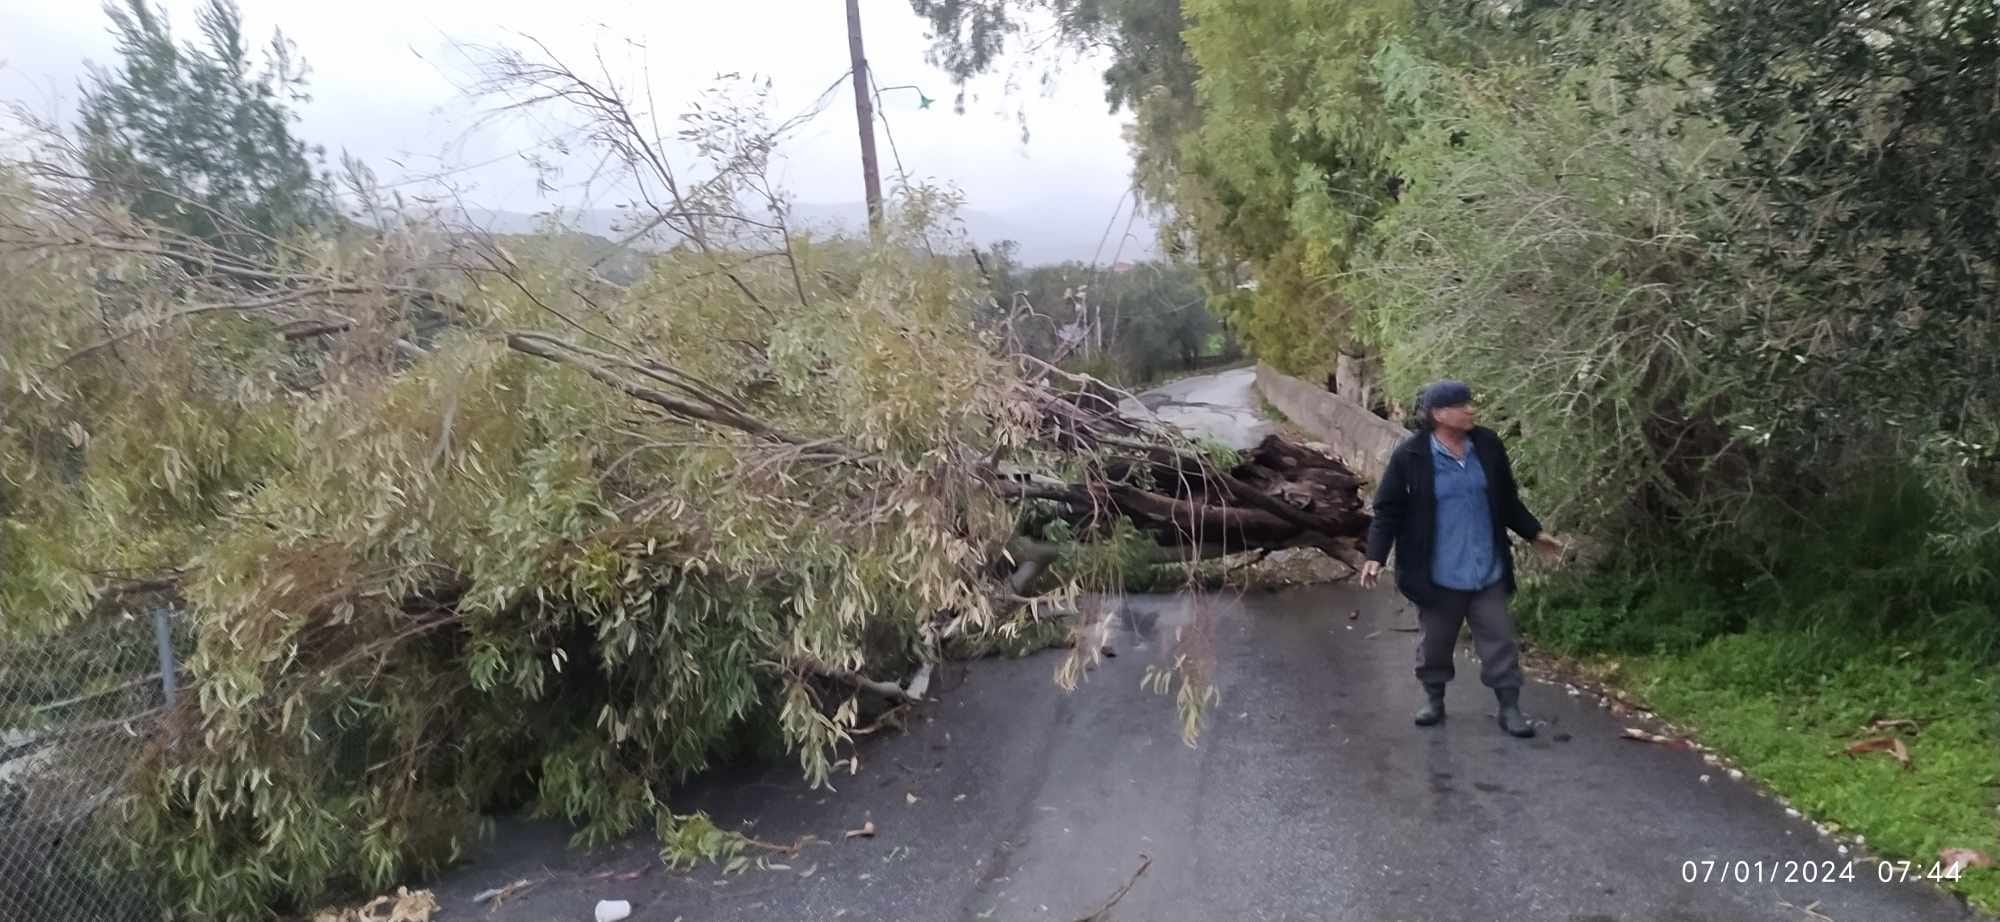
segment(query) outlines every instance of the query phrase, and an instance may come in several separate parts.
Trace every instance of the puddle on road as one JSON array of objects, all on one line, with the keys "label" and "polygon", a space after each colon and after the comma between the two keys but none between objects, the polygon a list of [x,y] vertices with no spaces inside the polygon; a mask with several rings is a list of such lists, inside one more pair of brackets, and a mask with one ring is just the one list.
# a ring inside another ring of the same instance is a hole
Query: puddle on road
[{"label": "puddle on road", "polygon": [[1150,649],[1173,644],[1179,631],[1194,624],[1197,611],[1202,603],[1192,594],[1169,595],[1129,595],[1115,601],[1114,621],[1118,629],[1124,633],[1127,644],[1136,649]]},{"label": "puddle on road", "polygon": [[1083,600],[1084,609],[1102,612],[1090,632],[1100,645],[1108,645],[1117,656],[1146,657],[1163,664],[1171,662],[1176,654],[1210,648],[1215,623],[1231,600],[1204,594],[1176,593],[1172,594],[1139,594],[1091,596]]}]

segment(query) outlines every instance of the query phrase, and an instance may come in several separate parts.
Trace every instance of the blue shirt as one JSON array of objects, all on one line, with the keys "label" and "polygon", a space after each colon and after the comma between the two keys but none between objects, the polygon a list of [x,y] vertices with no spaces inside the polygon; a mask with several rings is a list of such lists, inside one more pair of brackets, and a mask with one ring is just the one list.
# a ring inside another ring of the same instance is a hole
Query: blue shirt
[{"label": "blue shirt", "polygon": [[1431,440],[1436,502],[1436,536],[1431,564],[1433,583],[1439,587],[1464,591],[1481,591],[1499,582],[1503,575],[1495,540],[1486,473],[1468,439],[1463,459],[1457,458],[1433,435]]}]

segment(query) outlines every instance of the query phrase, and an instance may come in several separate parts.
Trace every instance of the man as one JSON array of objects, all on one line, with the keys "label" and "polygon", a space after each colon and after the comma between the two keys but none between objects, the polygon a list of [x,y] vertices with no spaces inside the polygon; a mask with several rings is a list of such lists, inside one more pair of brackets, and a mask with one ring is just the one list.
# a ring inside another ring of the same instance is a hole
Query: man
[{"label": "man", "polygon": [[1419,431],[1396,448],[1378,485],[1361,585],[1373,589],[1392,548],[1396,551],[1396,587],[1418,607],[1420,633],[1416,672],[1428,699],[1414,720],[1418,726],[1434,726],[1445,717],[1445,686],[1455,675],[1453,655],[1461,622],[1469,622],[1482,663],[1481,679],[1498,697],[1500,726],[1515,737],[1532,737],[1535,731],[1521,714],[1518,701],[1523,682],[1514,625],[1506,604],[1516,587],[1509,530],[1532,542],[1545,556],[1558,560],[1564,547],[1523,505],[1504,446],[1495,432],[1478,426],[1470,388],[1461,381],[1445,380],[1429,385],[1420,393],[1415,413]]}]

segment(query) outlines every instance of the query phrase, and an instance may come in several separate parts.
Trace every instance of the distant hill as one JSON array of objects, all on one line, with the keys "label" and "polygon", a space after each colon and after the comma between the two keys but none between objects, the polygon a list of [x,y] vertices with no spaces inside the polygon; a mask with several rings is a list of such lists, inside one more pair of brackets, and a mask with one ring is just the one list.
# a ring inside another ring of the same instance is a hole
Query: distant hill
[{"label": "distant hill", "polygon": [[[1143,215],[1130,224],[1131,236],[1120,251],[1118,236],[1126,230],[1126,216],[1121,215],[1106,238],[1105,217],[1081,225],[1073,221],[1053,221],[1025,212],[967,209],[958,214],[970,238],[983,248],[1006,239],[1019,243],[1019,261],[1030,266],[1072,261],[1109,263],[1141,261],[1156,255],[1155,225]],[[796,224],[814,231],[860,233],[865,226],[865,208],[860,204],[797,203],[792,213]],[[566,216],[566,223],[575,231],[611,241],[630,233],[630,213],[619,209],[591,209]],[[542,218],[522,212],[473,209],[467,214],[471,223],[497,234],[525,234],[539,230]]]}]

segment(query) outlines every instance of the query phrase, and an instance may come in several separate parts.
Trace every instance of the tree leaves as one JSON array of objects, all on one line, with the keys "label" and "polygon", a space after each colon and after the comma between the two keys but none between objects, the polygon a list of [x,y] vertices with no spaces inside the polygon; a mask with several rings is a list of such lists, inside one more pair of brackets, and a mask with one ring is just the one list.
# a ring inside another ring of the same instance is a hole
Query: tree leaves
[{"label": "tree leaves", "polygon": [[290,132],[297,117],[288,104],[304,94],[304,68],[282,36],[274,37],[264,70],[253,68],[244,43],[240,11],[228,0],[212,0],[196,14],[205,43],[178,44],[146,0],[129,0],[128,8],[109,7],[122,64],[112,71],[99,70],[82,95],[80,118],[84,162],[91,178],[107,196],[129,201],[137,215],[239,254],[265,254],[276,248],[278,239],[332,214],[325,176],[316,173],[316,154]]}]

